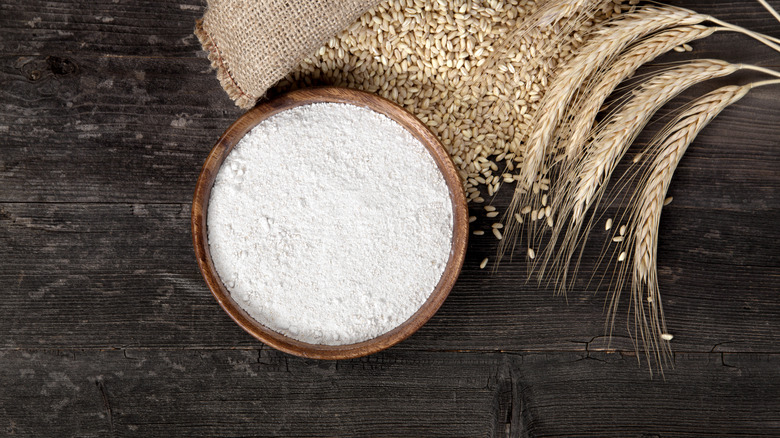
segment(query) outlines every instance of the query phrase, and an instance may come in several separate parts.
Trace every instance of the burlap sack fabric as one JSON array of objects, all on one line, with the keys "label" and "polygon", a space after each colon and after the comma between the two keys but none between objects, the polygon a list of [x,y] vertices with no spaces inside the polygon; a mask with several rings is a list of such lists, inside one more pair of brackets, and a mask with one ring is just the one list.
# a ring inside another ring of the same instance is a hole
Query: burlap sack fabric
[{"label": "burlap sack fabric", "polygon": [[239,107],[250,108],[272,86],[292,70],[305,57],[310,55],[332,36],[349,26],[363,13],[377,4],[380,0],[208,0],[207,9],[202,19],[197,21],[195,32],[208,56],[222,86]]}]

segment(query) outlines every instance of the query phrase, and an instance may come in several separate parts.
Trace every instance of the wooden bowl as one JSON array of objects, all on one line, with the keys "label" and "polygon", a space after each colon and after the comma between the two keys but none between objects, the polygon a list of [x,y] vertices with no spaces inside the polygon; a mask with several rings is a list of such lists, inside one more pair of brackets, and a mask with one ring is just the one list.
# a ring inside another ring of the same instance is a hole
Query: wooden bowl
[{"label": "wooden bowl", "polygon": [[[468,239],[468,212],[466,200],[458,174],[448,154],[436,137],[422,122],[410,113],[390,101],[375,95],[351,89],[332,87],[324,87],[294,91],[259,105],[242,116],[229,127],[219,139],[205,161],[197,183],[192,206],[191,225],[195,252],[198,264],[206,283],[221,306],[238,325],[262,342],[282,351],[307,358],[328,359],[343,359],[364,356],[387,348],[407,338],[429,320],[439,308],[451,290],[462,267]],[[362,342],[337,346],[314,344],[299,341],[269,329],[254,319],[235,302],[217,274],[210,253],[207,230],[207,213],[211,190],[220,167],[227,156],[242,137],[260,122],[282,111],[299,106],[320,102],[346,103],[368,108],[384,115],[402,125],[427,148],[442,174],[449,189],[453,212],[453,239],[449,259],[439,282],[425,303],[406,321],[394,329],[375,338]]]}]

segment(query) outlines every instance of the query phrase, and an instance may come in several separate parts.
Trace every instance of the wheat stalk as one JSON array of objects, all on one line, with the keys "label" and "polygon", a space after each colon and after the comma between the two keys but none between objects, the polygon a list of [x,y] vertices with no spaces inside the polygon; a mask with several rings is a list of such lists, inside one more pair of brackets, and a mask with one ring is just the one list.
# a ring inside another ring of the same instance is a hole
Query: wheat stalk
[{"label": "wheat stalk", "polygon": [[776,51],[780,52],[780,39],[749,30],[740,26],[734,25],[711,16],[707,16],[707,21],[721,26],[727,28],[732,31],[744,34],[762,43]]},{"label": "wheat stalk", "polygon": [[772,14],[774,18],[778,21],[780,21],[780,15],[771,5],[770,6],[766,0],[758,0],[761,5],[771,14]]}]

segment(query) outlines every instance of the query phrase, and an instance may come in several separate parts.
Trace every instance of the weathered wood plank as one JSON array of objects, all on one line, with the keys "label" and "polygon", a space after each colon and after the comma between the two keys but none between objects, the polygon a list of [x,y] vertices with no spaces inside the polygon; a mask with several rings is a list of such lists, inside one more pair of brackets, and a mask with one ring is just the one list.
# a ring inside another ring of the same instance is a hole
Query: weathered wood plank
[{"label": "weathered wood plank", "polygon": [[8,383],[0,394],[2,428],[8,436],[58,435],[181,436],[459,436],[776,436],[780,430],[780,355],[735,354],[676,354],[674,370],[663,379],[651,380],[644,369],[637,367],[634,358],[614,353],[501,355],[495,354],[385,352],[364,359],[336,362],[306,361],[268,350],[155,351],[131,350],[118,351],[0,351],[0,380]]},{"label": "weathered wood plank", "polygon": [[367,359],[340,362],[306,361],[269,350],[163,351],[126,350],[122,351],[69,351],[60,353],[48,351],[0,351],[0,381],[8,383],[0,394],[0,427],[9,436],[189,436],[493,436],[503,435],[510,405],[504,401],[512,394],[506,391],[508,368],[497,355],[423,354],[378,355]]},{"label": "weathered wood plank", "polygon": [[[0,279],[14,291],[0,301],[2,346],[19,348],[118,347],[206,347],[259,345],[226,317],[209,293],[194,263],[189,230],[189,206],[185,204],[21,204],[0,204],[0,260]],[[776,295],[780,259],[775,246],[780,230],[770,225],[779,217],[776,209],[768,217],[747,212],[689,210],[673,203],[665,214],[660,251],[661,288],[671,330],[676,335],[675,348],[684,351],[711,351],[716,344],[728,345],[730,351],[778,351],[780,308]],[[461,278],[439,313],[421,331],[396,348],[407,350],[448,350],[583,351],[590,340],[603,334],[603,291],[594,296],[583,278],[569,295],[568,304],[561,298],[553,298],[551,288],[525,282],[524,261],[506,262],[496,275],[477,267],[482,258],[494,256],[495,239],[473,238]],[[619,322],[618,336],[627,336]],[[587,259],[596,260],[595,251]],[[601,235],[594,231],[594,242]]]},{"label": "weathered wood plank", "polygon": [[[190,202],[196,179],[204,158],[221,133],[240,113],[215,82],[204,60],[112,58],[81,58],[77,56],[56,59],[42,56],[20,58],[0,57],[0,83],[9,84],[4,88],[3,110],[0,114],[0,132],[3,136],[0,172],[3,188],[0,192],[0,201],[45,202],[110,202],[143,200],[147,202]],[[63,74],[55,73],[64,63],[73,67]],[[25,76],[40,75],[34,82]]]},{"label": "weathered wood plank", "polygon": [[729,436],[776,436],[780,431],[780,355],[676,354],[674,369],[666,373],[666,379],[652,379],[637,372],[635,358],[614,354],[592,353],[584,359],[572,355],[568,360],[562,355],[523,355],[521,363],[512,368],[512,379],[521,386],[520,399],[522,410],[523,436],[540,437],[672,436],[677,437]]},{"label": "weathered wood plank", "polygon": [[25,56],[56,53],[97,55],[109,53],[119,56],[172,57],[191,57],[201,48],[193,32],[196,19],[201,17],[205,8],[205,1],[197,0],[175,1],[137,1],[118,3],[113,1],[67,2],[9,0],[0,4],[0,28],[3,36],[0,40],[0,54]]}]

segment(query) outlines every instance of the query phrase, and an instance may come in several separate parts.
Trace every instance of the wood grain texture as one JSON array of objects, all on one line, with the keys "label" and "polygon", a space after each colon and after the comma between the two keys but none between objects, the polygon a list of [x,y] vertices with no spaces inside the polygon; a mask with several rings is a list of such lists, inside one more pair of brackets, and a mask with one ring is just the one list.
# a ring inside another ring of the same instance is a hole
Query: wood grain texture
[{"label": "wood grain texture", "polygon": [[772,436],[778,433],[778,412],[770,406],[777,406],[780,377],[778,355],[706,354],[675,354],[673,372],[667,373],[666,380],[651,380],[636,373],[634,358],[612,354],[592,353],[583,358],[572,355],[523,355],[520,363],[510,374],[523,389],[520,404],[528,407],[521,410],[523,429],[521,436],[548,437],[618,436],[663,437],[741,436]]},{"label": "wood grain texture", "polygon": [[270,349],[173,351],[128,349],[109,351],[0,351],[0,379],[10,383],[0,395],[3,414],[14,421],[1,430],[8,435],[34,435],[43,428],[58,436],[442,436],[453,437],[534,436],[615,436],[776,436],[780,431],[780,413],[771,407],[780,402],[780,355],[732,354],[676,354],[674,370],[665,381],[653,380],[631,358],[614,353],[504,354],[385,352],[366,358],[343,361],[316,361],[300,359]]},{"label": "wood grain texture", "polygon": [[[54,74],[46,60],[50,55],[35,57],[31,59],[0,55],[0,82],[3,86],[3,112],[0,121],[3,145],[0,167],[4,187],[0,194],[1,202],[99,202],[190,203],[200,166],[219,135],[240,113],[215,83],[206,60],[196,59],[118,58],[82,58],[78,55],[64,58],[78,67],[76,71],[61,75]],[[32,80],[25,76],[27,69],[41,75],[40,79]]]},{"label": "wood grain texture", "polygon": [[[495,256],[496,240],[488,236],[471,238],[461,277],[437,314],[413,336],[383,353],[344,362],[307,361],[268,349],[243,331],[217,307],[198,271],[189,231],[190,205],[199,169],[220,134],[241,114],[221,90],[191,30],[202,13],[205,1],[9,1],[0,2],[0,275],[0,435],[7,436],[639,436],[777,436],[780,423],[780,302],[779,297],[780,185],[780,86],[756,90],[722,113],[693,143],[676,173],[670,191],[675,201],[663,211],[659,241],[659,277],[668,324],[674,335],[675,366],[661,379],[650,380],[646,365],[637,365],[631,341],[622,323],[610,343],[603,335],[605,291],[581,278],[567,299],[552,296],[552,287],[527,281],[523,261],[506,262],[496,274],[477,268],[482,258]],[[721,33],[693,44],[694,52],[665,56],[659,62],[710,57],[780,68],[780,55],[741,35]],[[738,0],[674,0],[677,4],[780,38],[780,27],[757,2]],[[691,88],[673,106],[719,86],[751,80],[755,76],[737,75]],[[604,236],[596,234],[585,255],[591,271]],[[510,192],[504,190],[492,203],[502,211],[508,205]],[[481,218],[473,227],[489,229],[490,223]]]},{"label": "wood grain texture", "polygon": [[119,3],[112,0],[101,0],[86,2],[71,1],[9,0],[0,4],[0,15],[2,19],[3,38],[0,42],[0,51],[15,56],[30,56],[44,54],[76,54],[102,57],[106,56],[166,58],[179,57],[205,57],[194,34],[195,20],[201,17],[205,9],[205,2],[198,0],[168,1],[140,0]]},{"label": "wood grain texture", "polygon": [[143,350],[50,352],[0,351],[0,380],[13,383],[0,394],[0,405],[12,424],[5,423],[0,431],[10,435],[33,436],[44,427],[55,436],[380,436],[443,436],[458,437],[495,436],[503,434],[508,417],[507,365],[496,355],[420,354],[393,355],[381,354],[359,360],[341,361],[309,361],[272,350],[150,351]]}]

